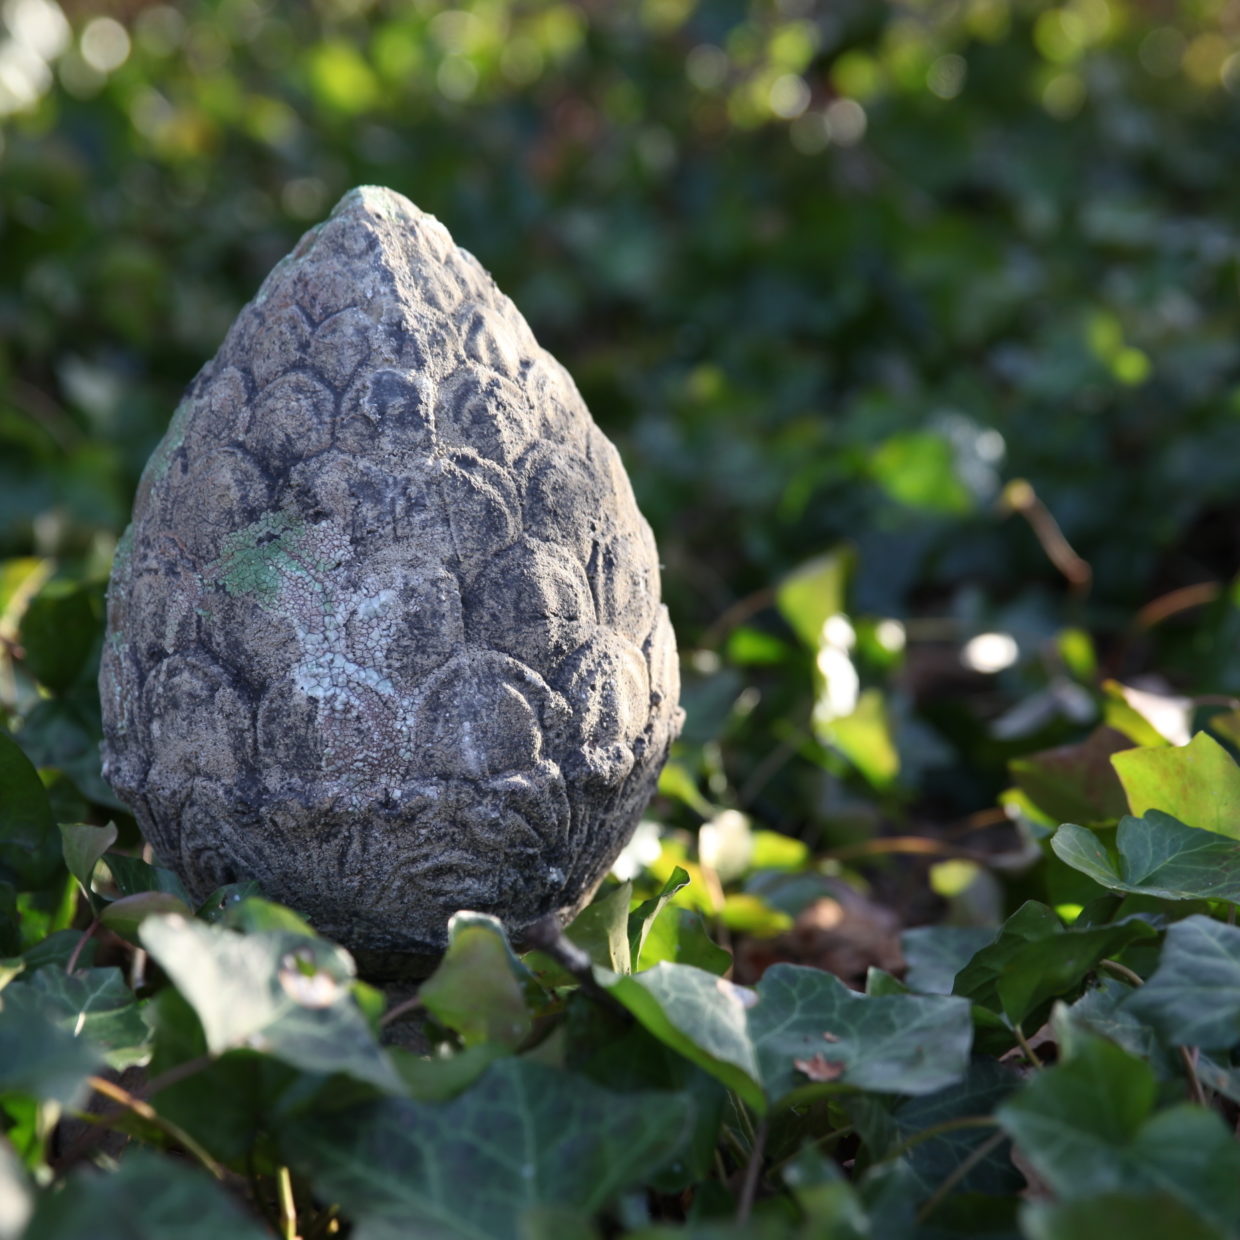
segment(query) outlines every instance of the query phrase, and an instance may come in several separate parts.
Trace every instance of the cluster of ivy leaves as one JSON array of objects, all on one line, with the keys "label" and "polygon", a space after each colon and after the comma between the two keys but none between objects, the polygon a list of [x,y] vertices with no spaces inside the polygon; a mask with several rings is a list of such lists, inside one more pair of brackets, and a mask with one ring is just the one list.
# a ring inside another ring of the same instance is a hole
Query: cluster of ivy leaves
[{"label": "cluster of ivy leaves", "polygon": [[[447,954],[425,982],[381,991],[358,979],[349,954],[249,885],[224,888],[196,909],[174,874],[118,846],[116,826],[57,825],[46,786],[15,740],[0,736],[0,1234],[5,1240],[151,1236],[562,1237],[1020,1237],[1055,1240],[1122,1232],[1132,1239],[1240,1237],[1240,926],[1240,770],[1227,746],[1240,735],[1240,716],[1220,712],[1188,745],[1167,745],[1129,705],[1084,743],[1023,759],[1017,772],[1031,841],[1074,879],[1084,905],[1067,912],[1030,899],[997,927],[941,924],[904,931],[902,978],[872,967],[861,992],[821,969],[777,963],[751,988],[726,979],[733,962],[708,931],[729,899],[793,908],[823,868],[787,838],[749,829],[727,883],[669,842],[649,869],[622,883],[612,879],[573,924],[518,956],[493,917],[462,911],[452,920]],[[1079,821],[1049,827],[1061,802],[1071,802]]]}]

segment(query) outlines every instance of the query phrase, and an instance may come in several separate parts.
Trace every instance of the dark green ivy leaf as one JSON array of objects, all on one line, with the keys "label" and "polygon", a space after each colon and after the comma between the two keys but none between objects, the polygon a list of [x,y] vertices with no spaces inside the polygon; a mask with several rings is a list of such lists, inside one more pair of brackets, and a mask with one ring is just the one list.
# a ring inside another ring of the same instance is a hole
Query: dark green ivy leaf
[{"label": "dark green ivy leaf", "polygon": [[93,1046],[63,1030],[39,1011],[30,1011],[11,1004],[7,987],[0,1006],[0,1094],[13,1093],[28,1094],[35,1098],[72,1105],[83,1095],[85,1078],[100,1066],[101,1056]]},{"label": "dark green ivy leaf", "polygon": [[907,965],[904,982],[912,991],[928,994],[951,994],[956,975],[975,955],[995,938],[995,930],[985,927],[940,925],[917,927],[904,931],[901,937],[901,950]]},{"label": "dark green ivy leaf", "polygon": [[65,863],[93,907],[98,907],[103,903],[92,889],[91,883],[96,866],[105,853],[117,840],[117,827],[110,823],[101,828],[83,824],[61,825],[60,832]]},{"label": "dark green ivy leaf", "polygon": [[894,995],[871,997],[852,991],[832,974],[801,966],[778,964],[767,970],[757,988],[758,1001],[748,1013],[748,1026],[767,1096],[776,1099],[813,1079],[797,1064],[818,1061],[840,1066],[839,1084],[883,1093],[930,1094],[960,1080],[967,1070],[973,1033],[968,1002],[952,996]]},{"label": "dark green ivy leaf", "polygon": [[43,1240],[141,1240],[221,1240],[268,1240],[271,1234],[243,1211],[232,1196],[202,1171],[143,1149],[128,1151],[116,1170],[105,1174],[81,1170],[40,1196],[27,1235]]},{"label": "dark green ivy leaf", "polygon": [[1040,1072],[995,1112],[1001,1125],[1012,1136],[1039,1176],[1064,1200],[1089,1199],[1103,1193],[1165,1191],[1210,1222],[1228,1229],[1240,1218],[1240,1149],[1217,1113],[1187,1103],[1156,1111],[1157,1084],[1150,1066],[1106,1040],[1078,1033],[1066,1042],[1067,1057],[1056,1066]]},{"label": "dark green ivy leaf", "polygon": [[109,1066],[120,1069],[147,1062],[150,1056],[150,1030],[142,1017],[142,1008],[117,968],[80,969],[71,975],[58,966],[49,966],[35,972],[26,980],[6,991],[4,998],[6,1009],[46,1017],[71,1036],[83,1037],[104,1053]]},{"label": "dark green ivy leaf", "polygon": [[305,1120],[283,1134],[289,1162],[310,1177],[318,1196],[339,1202],[356,1225],[355,1240],[403,1240],[412,1235],[463,1240],[521,1240],[525,1215],[553,1206],[593,1214],[625,1188],[643,1183],[676,1155],[690,1127],[692,1106],[679,1095],[660,1093],[611,1094],[584,1080],[526,1060],[504,1059],[494,1063],[471,1089],[446,1103],[432,1106],[394,1097]]},{"label": "dark green ivy leaf", "polygon": [[1065,927],[1051,909],[1030,900],[1005,922],[994,942],[977,953],[956,977],[953,991],[1018,1025],[1053,999],[1073,992],[1102,959],[1114,954],[1135,940],[1156,937],[1156,930],[1146,922],[1136,918],[1103,926]]},{"label": "dark green ivy leaf", "polygon": [[1226,1231],[1206,1221],[1181,1200],[1166,1192],[1120,1192],[1116,1191],[1084,1199],[1056,1203],[1038,1202],[1026,1206],[1021,1215],[1023,1234],[1030,1240],[1099,1240],[1103,1237],[1115,1236],[1130,1240],[1230,1240],[1235,1231]]},{"label": "dark green ivy leaf", "polygon": [[747,1009],[757,1001],[754,992],[692,966],[663,963],[636,975],[615,975],[597,969],[598,981],[656,1037],[719,1079],[756,1110],[763,1111],[766,1105],[761,1086],[759,1067],[746,1021]]},{"label": "dark green ivy leaf", "polygon": [[1207,1050],[1226,1050],[1240,1042],[1240,928],[1196,914],[1170,926],[1157,968],[1144,985],[1127,1000],[1124,1010],[1153,1026],[1169,1044],[1198,1046]]},{"label": "dark green ivy leaf", "polygon": [[1158,810],[1150,810],[1142,817],[1124,816],[1116,832],[1118,864],[1096,834],[1071,822],[1058,828],[1050,846],[1061,860],[1109,889],[1175,900],[1224,899],[1240,903],[1240,840],[1189,826]]},{"label": "dark green ivy leaf", "polygon": [[32,890],[44,885],[55,875],[60,863],[60,844],[46,791],[32,762],[12,738],[0,732],[0,876],[7,872],[19,890]]}]

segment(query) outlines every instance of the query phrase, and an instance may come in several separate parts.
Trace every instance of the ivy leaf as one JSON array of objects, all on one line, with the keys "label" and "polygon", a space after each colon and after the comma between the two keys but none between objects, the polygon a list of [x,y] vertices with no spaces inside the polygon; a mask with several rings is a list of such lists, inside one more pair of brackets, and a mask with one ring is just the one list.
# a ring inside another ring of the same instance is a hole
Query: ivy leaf
[{"label": "ivy leaf", "polygon": [[1122,1236],[1126,1240],[1217,1240],[1227,1240],[1234,1235],[1206,1221],[1183,1201],[1166,1192],[1112,1192],[1084,1199],[1053,1203],[1038,1202],[1027,1205],[1020,1215],[1022,1234],[1030,1240],[1096,1240],[1103,1236]]},{"label": "ivy leaf", "polygon": [[1132,742],[1120,732],[1106,726],[1095,729],[1082,743],[1047,750],[1010,761],[1009,767],[1016,784],[1038,807],[1057,821],[1103,822],[1118,819],[1128,807],[1123,787],[1110,760],[1112,755],[1130,748]]},{"label": "ivy leaf", "polygon": [[917,927],[904,931],[901,937],[901,950],[907,965],[904,981],[912,991],[929,994],[950,994],[957,974],[978,952],[995,938],[995,930],[986,927],[936,925]]},{"label": "ivy leaf", "polygon": [[373,1037],[352,996],[353,962],[343,949],[322,940],[285,931],[258,932],[246,935],[172,915],[147,918],[139,929],[140,940],[194,1010],[202,1024],[208,1050],[216,1055],[241,1047],[265,1052],[308,1073],[343,1073],[384,1090],[400,1091],[400,1079]]},{"label": "ivy leaf", "polygon": [[120,853],[108,853],[105,858],[105,862],[120,893],[122,898],[148,892],[160,892],[174,895],[187,905],[191,904],[191,898],[179,878],[171,870],[148,864],[140,859]]},{"label": "ivy leaf", "polygon": [[1185,1103],[1155,1112],[1157,1085],[1151,1067],[1108,1041],[1078,1032],[1070,1041],[1068,1058],[1039,1074],[995,1112],[1001,1126],[1013,1137],[1038,1175],[1063,1199],[1087,1199],[1110,1192],[1164,1190],[1210,1221],[1229,1229],[1240,1216],[1240,1149],[1217,1114]]},{"label": "ivy leaf", "polygon": [[143,891],[132,895],[124,896],[106,905],[99,914],[100,922],[110,930],[131,942],[137,943],[139,927],[146,918],[155,915],[175,914],[188,918],[193,914],[186,903],[175,895],[162,891]]},{"label": "ivy leaf", "polygon": [[632,882],[625,881],[595,900],[580,913],[566,930],[567,937],[586,952],[594,963],[618,973],[630,972],[632,960],[629,937],[629,907],[632,896]]},{"label": "ivy leaf", "polygon": [[290,1163],[310,1176],[318,1196],[339,1202],[356,1223],[355,1240],[402,1240],[414,1233],[471,1240],[520,1240],[528,1213],[555,1207],[590,1214],[603,1208],[622,1190],[644,1182],[676,1155],[691,1126],[692,1107],[684,1097],[667,1093],[611,1094],[588,1081],[529,1061],[509,1058],[495,1062],[471,1089],[446,1103],[433,1105],[391,1098],[300,1121],[281,1136]]},{"label": "ivy leaf", "polygon": [[628,932],[630,944],[630,957],[634,968],[640,968],[643,949],[653,926],[677,892],[689,884],[690,880],[688,873],[681,867],[676,866],[659,892],[633,909],[628,918]]},{"label": "ivy leaf", "polygon": [[93,891],[91,884],[96,866],[105,853],[116,841],[118,832],[114,822],[100,828],[83,824],[61,825],[60,832],[65,863],[93,907],[101,906],[102,901]]},{"label": "ivy leaf", "polygon": [[868,997],[854,992],[831,974],[800,966],[778,964],[767,970],[757,988],[758,1001],[748,1013],[748,1024],[766,1093],[775,1100],[807,1082],[795,1063],[822,1057],[830,1064],[842,1064],[841,1083],[858,1089],[907,1094],[929,1094],[962,1079],[967,1069],[972,1038],[972,1023],[968,1003],[955,997],[903,995]]},{"label": "ivy leaf", "polygon": [[0,1094],[17,1093],[30,1095],[39,1099],[73,1106],[85,1091],[85,1078],[100,1066],[100,1054],[95,1048],[60,1028],[42,1013],[22,1010],[12,1005],[8,991],[0,1014]]},{"label": "ivy leaf", "polygon": [[718,976],[726,974],[733,962],[731,954],[712,940],[700,912],[673,904],[648,924],[646,936],[642,946],[638,968],[645,970],[664,962],[691,965]]},{"label": "ivy leaf", "polygon": [[1141,817],[1124,816],[1116,831],[1117,864],[1101,840],[1092,832],[1071,822],[1060,827],[1051,841],[1051,848],[1062,861],[1109,889],[1173,900],[1216,899],[1240,900],[1240,840],[1189,826],[1158,810],[1149,810]]},{"label": "ivy leaf", "polygon": [[84,584],[63,578],[51,581],[31,600],[22,619],[19,638],[25,650],[25,661],[30,672],[44,685],[58,693],[67,690],[82,672],[98,641],[103,615],[101,586],[94,582]]},{"label": "ivy leaf", "polygon": [[1126,792],[1132,814],[1140,816],[1152,809],[1160,810],[1191,826],[1240,840],[1240,768],[1223,747],[1207,733],[1200,732],[1185,746],[1132,749],[1113,756],[1112,762]]},{"label": "ivy leaf", "polygon": [[119,1070],[149,1061],[151,1031],[142,1018],[142,1009],[117,968],[93,968],[68,974],[62,968],[49,966],[38,971],[5,994],[5,1006],[16,1012],[45,1016],[70,1035],[84,1037],[103,1052],[109,1066]]},{"label": "ivy leaf", "polygon": [[979,951],[956,977],[954,991],[1017,1025],[1052,999],[1074,990],[1096,966],[1099,961],[1140,938],[1154,937],[1157,932],[1147,923],[1137,918],[1102,926],[1065,927],[1048,907],[1031,900],[1015,912],[1004,924],[993,943]]},{"label": "ivy leaf", "polygon": [[[1106,1038],[1139,1058],[1152,1061],[1167,1058],[1166,1050],[1160,1050],[1155,1031],[1127,1009],[1126,1000],[1136,992],[1134,987],[1112,976],[1100,975],[1096,983],[1061,1014],[1067,1028],[1073,1032],[1082,1031]],[[1165,1064],[1166,1073],[1170,1075],[1170,1064]]]},{"label": "ivy leaf", "polygon": [[[968,1117],[987,1116],[1020,1085],[1022,1078],[1016,1071],[992,1060],[980,1059],[970,1064],[965,1079],[934,1093],[900,1101],[892,1115],[894,1140],[903,1142],[940,1126],[944,1130],[917,1143],[904,1155],[926,1198],[992,1136],[995,1128],[982,1126],[951,1128],[951,1122]],[[1011,1162],[1009,1145],[1004,1142],[975,1164],[959,1185],[959,1191],[1010,1195],[1021,1188],[1025,1180]]]},{"label": "ivy leaf", "polygon": [[625,976],[596,970],[597,980],[657,1038],[722,1081],[758,1112],[766,1110],[757,1061],[746,1022],[746,1010],[755,1001],[753,992],[692,966],[662,963],[643,973]]},{"label": "ivy leaf", "polygon": [[45,885],[55,874],[60,863],[60,844],[46,791],[34,765],[12,738],[0,732],[0,877],[6,871],[15,879],[20,890],[33,890]]},{"label": "ivy leaf", "polygon": [[85,1235],[94,1240],[164,1240],[173,1235],[179,1240],[215,1240],[224,1235],[231,1240],[269,1240],[270,1232],[241,1210],[234,1199],[204,1172],[143,1149],[129,1151],[116,1169],[105,1175],[81,1171],[70,1176],[65,1184],[40,1196],[28,1233],[42,1240],[78,1240]]},{"label": "ivy leaf", "polygon": [[1198,1046],[1208,1050],[1224,1050],[1240,1042],[1240,929],[1196,914],[1170,926],[1157,968],[1145,983],[1125,1004],[1125,1010],[1152,1025],[1169,1044]]},{"label": "ivy leaf", "polygon": [[831,616],[843,612],[846,586],[855,562],[855,551],[849,546],[835,549],[801,565],[785,578],[777,588],[776,597],[777,606],[791,627],[810,650],[817,650],[820,644],[824,622]]},{"label": "ivy leaf", "polygon": [[458,1032],[467,1047],[493,1043],[515,1049],[530,1035],[532,1019],[525,1000],[524,987],[530,976],[513,954],[501,923],[491,916],[460,911],[449,920],[449,946],[434,973],[422,985],[418,993],[425,1007],[445,1026]]}]

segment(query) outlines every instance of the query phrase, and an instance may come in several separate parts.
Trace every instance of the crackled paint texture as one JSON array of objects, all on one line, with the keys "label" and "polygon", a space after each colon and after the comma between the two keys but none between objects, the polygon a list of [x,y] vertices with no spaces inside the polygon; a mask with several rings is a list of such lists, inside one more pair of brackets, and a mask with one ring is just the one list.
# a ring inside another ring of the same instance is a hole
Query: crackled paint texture
[{"label": "crackled paint texture", "polygon": [[615,449],[593,423],[568,375],[535,341],[519,312],[437,221],[387,189],[356,189],[276,267],[192,386],[145,474],[111,583],[102,682],[105,774],[136,815],[155,849],[200,898],[226,882],[255,877],[269,895],[304,912],[322,931],[377,959],[440,950],[452,912],[465,907],[499,915],[514,934],[550,911],[569,915],[586,900],[633,830],[680,722],[675,641],[659,596],[657,553]]}]

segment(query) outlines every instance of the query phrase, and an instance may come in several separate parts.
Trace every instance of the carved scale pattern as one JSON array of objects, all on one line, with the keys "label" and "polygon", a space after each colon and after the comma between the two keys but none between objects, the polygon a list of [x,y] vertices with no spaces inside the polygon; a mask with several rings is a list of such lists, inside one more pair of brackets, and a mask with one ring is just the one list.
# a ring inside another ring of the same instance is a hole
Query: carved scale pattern
[{"label": "carved scale pattern", "polygon": [[515,933],[546,912],[580,907],[630,836],[680,724],[675,640],[659,596],[657,552],[615,449],[593,423],[569,375],[535,341],[521,314],[439,223],[391,190],[356,189],[275,268],[191,386],[145,472],[109,588],[108,635],[101,675],[107,778],[133,810],[157,852],[199,896],[246,876],[356,950],[427,953],[443,946],[447,917],[461,907],[497,914]]}]

